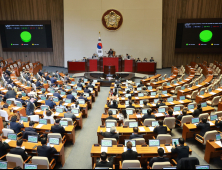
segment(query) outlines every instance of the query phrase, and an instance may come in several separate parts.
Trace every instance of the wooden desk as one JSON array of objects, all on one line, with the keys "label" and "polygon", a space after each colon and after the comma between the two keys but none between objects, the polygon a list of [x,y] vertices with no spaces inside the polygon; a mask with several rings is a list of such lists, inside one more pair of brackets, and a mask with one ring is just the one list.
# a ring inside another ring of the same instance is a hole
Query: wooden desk
[{"label": "wooden desk", "polygon": [[146,84],[148,83],[153,79],[158,79],[161,75],[162,74],[158,74],[156,75],[151,77],[144,80],[141,80],[141,81],[144,85],[148,85]]},{"label": "wooden desk", "polygon": [[210,161],[211,158],[220,157],[222,153],[222,149],[219,145],[215,143],[215,141],[210,142],[209,139],[206,144],[205,150],[205,154],[204,159],[209,165]]},{"label": "wooden desk", "polygon": [[204,95],[200,95],[196,96],[196,102],[197,104],[203,102],[204,102],[208,100],[213,99],[213,97],[218,96],[220,96],[222,93],[222,88],[218,88],[220,89],[217,89],[209,93],[205,93]]}]

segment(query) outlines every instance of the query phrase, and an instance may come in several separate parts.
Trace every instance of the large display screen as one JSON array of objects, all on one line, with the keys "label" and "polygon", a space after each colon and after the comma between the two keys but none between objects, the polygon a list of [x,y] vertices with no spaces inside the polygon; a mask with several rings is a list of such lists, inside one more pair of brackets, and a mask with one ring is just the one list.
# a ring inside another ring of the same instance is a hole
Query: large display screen
[{"label": "large display screen", "polygon": [[3,51],[52,51],[52,39],[51,26],[51,22],[49,21],[1,21],[0,24],[0,30],[2,45]]},{"label": "large display screen", "polygon": [[177,49],[174,51],[179,52],[222,52],[222,19],[181,19],[183,20],[178,20],[177,26],[176,43],[175,48]]}]

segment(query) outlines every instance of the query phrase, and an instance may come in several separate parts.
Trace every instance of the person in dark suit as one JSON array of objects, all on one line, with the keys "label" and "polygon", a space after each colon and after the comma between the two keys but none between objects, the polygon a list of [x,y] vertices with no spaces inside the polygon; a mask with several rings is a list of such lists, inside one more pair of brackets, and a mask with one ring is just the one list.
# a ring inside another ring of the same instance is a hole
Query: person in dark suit
[{"label": "person in dark suit", "polygon": [[61,77],[58,70],[57,72],[56,70],[55,76],[58,78],[60,78]]},{"label": "person in dark suit", "polygon": [[28,155],[25,151],[25,150],[21,148],[22,144],[23,144],[23,140],[22,139],[18,139],[20,140],[17,140],[17,147],[16,148],[12,148],[9,153],[12,154],[14,154],[22,156],[23,161],[27,160],[28,159]]},{"label": "person in dark suit", "polygon": [[175,144],[171,150],[172,155],[173,154],[177,154],[176,162],[177,162],[182,158],[190,157],[189,156],[189,146],[184,146],[184,140],[183,138],[179,138],[179,146],[175,146]]},{"label": "person in dark suit", "polygon": [[53,110],[54,106],[56,106],[56,103],[51,100],[53,100],[51,96],[48,98],[49,99],[45,101],[45,105],[48,105],[51,110],[52,108]]},{"label": "person in dark suit", "polygon": [[179,124],[182,119],[183,116],[186,116],[187,112],[187,110],[185,108],[182,112],[182,115],[179,115],[177,118],[176,123]]},{"label": "person in dark suit", "polygon": [[202,115],[202,111],[201,104],[197,104],[197,109],[194,110],[193,114],[192,114],[194,118],[198,118],[201,113]]},{"label": "person in dark suit", "polygon": [[157,135],[162,134],[167,134],[167,127],[165,126],[163,126],[163,120],[159,120],[159,122],[158,120],[159,126],[156,126],[154,129],[154,133],[157,133]]},{"label": "person in dark suit", "polygon": [[69,107],[67,112],[64,114],[64,118],[70,118],[74,120],[76,117],[71,111],[72,111],[71,107]]},{"label": "person in dark suit", "polygon": [[128,108],[134,108],[135,110],[135,106],[132,106],[132,101],[130,100],[129,102],[129,106],[125,107]]},{"label": "person in dark suit", "polygon": [[113,164],[114,158],[113,156],[110,156],[108,159],[107,156],[106,152],[102,152],[100,156],[100,161],[96,163],[96,167],[106,167],[113,168]]},{"label": "person in dark suit", "polygon": [[128,59],[132,58],[127,54],[126,53],[126,58]]},{"label": "person in dark suit", "polygon": [[122,158],[123,162],[125,160],[137,160],[137,156],[138,156],[137,152],[132,150],[132,144],[129,140],[127,143],[127,151],[122,153]]},{"label": "person in dark suit", "polygon": [[60,119],[56,119],[55,121],[55,125],[51,127],[51,132],[54,133],[59,133],[63,136],[65,132],[65,130],[63,126],[60,126]]},{"label": "person in dark suit", "polygon": [[15,133],[19,133],[21,130],[21,128],[24,128],[24,125],[16,122],[17,118],[17,116],[12,116],[10,125],[10,129],[14,130]]},{"label": "person in dark suit", "polygon": [[38,73],[41,77],[43,74],[41,68]]},{"label": "person in dark suit", "polygon": [[4,97],[6,99],[4,100],[11,98],[16,98],[16,92],[14,90],[13,91],[11,87],[9,87],[7,92]]},{"label": "person in dark suit", "polygon": [[53,96],[58,97],[59,100],[63,99],[62,98],[59,93],[57,89],[56,89],[54,93],[53,92]]},{"label": "person in dark suit", "polygon": [[169,109],[171,110],[168,110],[168,115],[165,116],[167,117],[175,117],[173,114],[173,110]]},{"label": "person in dark suit", "polygon": [[35,104],[34,106],[35,97],[34,99],[33,95],[30,99],[30,100],[27,104],[26,111],[26,115],[31,116],[29,115],[34,115]]},{"label": "person in dark suit", "polygon": [[30,121],[29,123],[29,127],[25,128],[25,131],[29,131],[36,132],[36,129],[33,128],[35,123],[36,122]]},{"label": "person in dark suit", "polygon": [[52,147],[45,145],[47,144],[47,140],[46,138],[42,138],[41,141],[42,146],[38,146],[37,149],[38,156],[45,157],[47,157],[50,163],[52,159],[51,157],[51,154],[53,154],[57,153],[57,150],[53,147]]},{"label": "person in dark suit", "polygon": [[110,106],[111,103],[109,101],[108,106],[109,108],[113,108],[117,109],[118,107],[117,101],[115,100],[113,100],[113,104],[111,105]]},{"label": "person in dark suit", "polygon": [[152,111],[152,109],[150,107],[147,111],[147,114],[144,114],[142,118],[143,119],[150,119],[148,118],[156,119],[155,115],[151,115]]},{"label": "person in dark suit", "polygon": [[200,123],[195,126],[199,129],[200,129],[200,131],[199,135],[203,137],[207,131],[210,131],[210,125],[211,124],[207,123],[207,118],[202,118],[202,122],[201,120]]},{"label": "person in dark suit", "polygon": [[22,99],[22,95],[20,93],[18,96],[18,99],[15,100],[18,101],[22,103],[22,105],[26,105],[25,101],[23,100]]},{"label": "person in dark suit", "polygon": [[141,81],[140,84],[137,85],[137,87],[143,87],[144,85]]},{"label": "person in dark suit", "polygon": [[83,85],[81,83],[81,79],[80,79],[77,84],[77,87],[82,87],[83,89]]},{"label": "person in dark suit", "polygon": [[155,157],[151,159],[149,163],[149,167],[151,167],[152,169],[153,163],[158,162],[163,162],[170,161],[169,158],[165,158],[163,157],[164,153],[164,152],[163,148],[159,148],[158,151],[158,156],[160,157]]},{"label": "person in dark suit", "polygon": [[84,92],[87,93],[91,93],[91,92],[88,88],[88,86],[86,86]]},{"label": "person in dark suit", "polygon": [[9,67],[8,67],[5,72],[7,74],[10,76],[10,74],[12,74]]},{"label": "person in dark suit", "polygon": [[108,57],[113,57],[113,51],[114,50],[110,49],[107,54],[108,54]]},{"label": "person in dark suit", "polygon": [[46,80],[50,80],[50,74],[49,72],[45,78]]},{"label": "person in dark suit", "polygon": [[[10,149],[10,145],[9,147],[8,143],[2,142],[2,138],[0,135],[0,157],[1,157],[7,154],[7,149]],[[6,160],[5,157],[4,160]]]},{"label": "person in dark suit", "polygon": [[50,78],[51,83],[54,84],[57,82],[56,76],[54,74],[52,78]]},{"label": "person in dark suit", "polygon": [[156,107],[159,108],[161,106],[165,106],[166,105],[163,101],[163,99],[161,99],[157,102]]},{"label": "person in dark suit", "polygon": [[114,126],[110,128],[110,132],[101,132],[101,135],[105,138],[115,138],[118,142],[119,136],[119,132],[116,133],[116,127]]},{"label": "person in dark suit", "polygon": [[143,138],[143,135],[138,135],[138,127],[134,127],[133,130],[134,133],[131,135],[130,134],[130,139],[141,138]]},{"label": "person in dark suit", "polygon": [[106,118],[106,120],[117,120],[119,119],[115,118],[112,116],[113,114],[111,110],[108,111],[109,117]]},{"label": "person in dark suit", "polygon": [[140,58],[137,58],[136,62],[141,62]]},{"label": "person in dark suit", "polygon": [[40,79],[37,79],[36,86],[36,88],[39,88],[43,86],[43,85],[40,81]]},{"label": "person in dark suit", "polygon": [[88,85],[88,88],[94,88],[94,85],[93,87],[92,83],[91,81]]},{"label": "person in dark suit", "polygon": [[81,96],[77,98],[80,99],[86,100],[84,101],[86,102],[89,100],[87,98],[83,96],[84,94],[85,93],[81,93],[80,95]]},{"label": "person in dark suit", "polygon": [[218,120],[215,121],[215,125],[220,128],[219,129],[221,132],[222,130],[222,121],[220,120],[222,120],[220,116],[218,119]]},{"label": "person in dark suit", "polygon": [[151,107],[148,105],[148,101],[146,100],[144,100],[143,103],[144,104],[143,109],[146,109]]},{"label": "person in dark suit", "polygon": [[68,91],[66,97],[67,99],[71,99],[72,102],[75,102],[76,100],[76,98],[72,95],[72,91]]},{"label": "person in dark suit", "polygon": [[154,62],[154,58],[152,57],[151,56],[150,62]]}]

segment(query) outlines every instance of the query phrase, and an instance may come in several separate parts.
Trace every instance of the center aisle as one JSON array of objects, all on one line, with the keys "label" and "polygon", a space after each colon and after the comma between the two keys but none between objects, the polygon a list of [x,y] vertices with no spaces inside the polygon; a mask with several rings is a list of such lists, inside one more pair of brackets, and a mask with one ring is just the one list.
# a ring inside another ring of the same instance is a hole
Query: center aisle
[{"label": "center aisle", "polygon": [[91,169],[92,167],[92,162],[90,154],[91,149],[93,144],[99,143],[98,142],[97,133],[97,129],[101,124],[101,116],[104,111],[104,106],[106,103],[106,101],[110,87],[100,87],[100,92],[91,110],[89,110],[89,115],[85,123],[84,124],[83,128],[80,133],[70,153],[69,157],[68,157],[64,166],[63,169]]}]

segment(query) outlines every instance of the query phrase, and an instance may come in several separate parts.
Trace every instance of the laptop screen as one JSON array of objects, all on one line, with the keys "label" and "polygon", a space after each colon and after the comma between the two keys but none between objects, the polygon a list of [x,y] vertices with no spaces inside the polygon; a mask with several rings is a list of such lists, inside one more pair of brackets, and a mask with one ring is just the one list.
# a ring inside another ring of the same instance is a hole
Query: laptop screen
[{"label": "laptop screen", "polygon": [[138,122],[129,122],[129,128],[139,127],[138,126]]},{"label": "laptop screen", "polygon": [[212,88],[210,88],[209,87],[208,92],[212,92]]},{"label": "laptop screen", "polygon": [[160,99],[154,99],[154,103],[156,104],[159,100]]},{"label": "laptop screen", "polygon": [[6,103],[9,105],[11,105],[12,101],[10,100],[6,100]]},{"label": "laptop screen", "polygon": [[220,134],[216,134],[216,141],[219,141],[221,138],[221,134],[219,133]]},{"label": "laptop screen", "polygon": [[162,94],[167,94],[167,91],[162,91]]},{"label": "laptop screen", "polygon": [[202,91],[201,90],[200,95],[204,95],[204,93],[206,92]]},{"label": "laptop screen", "polygon": [[129,101],[125,101],[125,105],[129,105]]},{"label": "laptop screen", "polygon": [[156,96],[156,92],[151,92],[151,96]]},{"label": "laptop screen", "polygon": [[57,97],[53,97],[53,101],[56,102],[60,101],[59,100]]},{"label": "laptop screen", "polygon": [[138,93],[138,97],[144,97],[144,93]]},{"label": "laptop screen", "polygon": [[44,111],[45,109],[48,110],[50,108],[47,106],[41,106],[41,110]]},{"label": "laptop screen", "polygon": [[167,102],[173,102],[173,98],[167,98]]},{"label": "laptop screen", "polygon": [[77,90],[81,91],[82,89],[82,87],[77,87]]},{"label": "laptop screen", "polygon": [[62,126],[68,126],[68,121],[62,121],[61,119],[60,124]]},{"label": "laptop screen", "polygon": [[153,139],[155,140],[149,140],[149,147],[160,146],[160,140],[159,140]]},{"label": "laptop screen", "polygon": [[112,147],[112,140],[101,140],[101,146],[104,147]]},{"label": "laptop screen", "polygon": [[198,82],[195,82],[195,85],[198,85]]},{"label": "laptop screen", "polygon": [[180,96],[180,100],[185,100],[185,96]]},{"label": "laptop screen", "polygon": [[179,143],[179,138],[172,138],[172,145],[175,145],[175,143],[178,147]]},{"label": "laptop screen", "polygon": [[78,100],[79,104],[85,104],[85,100]]},{"label": "laptop screen", "polygon": [[38,143],[38,136],[36,136],[28,135],[28,142],[34,143]]},{"label": "laptop screen", "polygon": [[195,169],[210,169],[210,165],[195,165]]},{"label": "laptop screen", "polygon": [[0,169],[7,169],[8,167],[8,162],[6,161],[0,161]]},{"label": "laptop screen", "polygon": [[53,93],[51,94],[55,93],[55,90],[51,90],[50,93]]},{"label": "laptop screen", "polygon": [[132,147],[136,147],[136,140],[133,140],[125,139],[125,147],[126,147],[128,142],[131,142],[132,143]]},{"label": "laptop screen", "polygon": [[49,143],[53,145],[59,145],[60,141],[60,139],[58,138],[49,138]]},{"label": "laptop screen", "polygon": [[144,104],[144,100],[140,100],[140,105],[143,105]]},{"label": "laptop screen", "polygon": [[158,108],[158,113],[165,113],[165,108]]},{"label": "laptop screen", "polygon": [[21,120],[24,122],[28,122],[28,117],[25,117],[21,116],[20,119]]},{"label": "laptop screen", "polygon": [[93,92],[93,88],[87,88],[92,92]]},{"label": "laptop screen", "polygon": [[58,107],[56,109],[57,114],[58,113],[63,113],[63,110],[65,109]]},{"label": "laptop screen", "polygon": [[84,96],[89,97],[89,93],[84,93]]},{"label": "laptop screen", "polygon": [[45,96],[41,96],[41,100],[46,100],[46,97]]},{"label": "laptop screen", "polygon": [[114,126],[115,126],[115,122],[106,122],[106,128],[110,128]]},{"label": "laptop screen", "polygon": [[192,118],[192,124],[197,123],[199,123],[199,118]]},{"label": "laptop screen", "polygon": [[210,115],[210,120],[213,121],[217,119],[218,117],[218,115]]},{"label": "laptop screen", "polygon": [[125,94],[125,97],[127,97],[131,96],[131,94]]},{"label": "laptop screen", "polygon": [[13,133],[8,133],[8,139],[16,141],[17,139],[17,134]]},{"label": "laptop screen", "polygon": [[159,126],[159,125],[158,121],[152,121],[152,127]]},{"label": "laptop screen", "polygon": [[181,90],[184,90],[185,88],[185,86],[183,86],[182,85]]},{"label": "laptop screen", "polygon": [[47,125],[47,119],[39,119],[39,124]]},{"label": "laptop screen", "polygon": [[97,80],[93,80],[94,83],[97,83],[99,81]]},{"label": "laptop screen", "polygon": [[145,114],[146,114],[148,109],[142,109],[142,113]]},{"label": "laptop screen", "polygon": [[162,77],[162,80],[165,80],[165,77]]},{"label": "laptop screen", "polygon": [[65,103],[71,103],[71,99],[65,99]]},{"label": "laptop screen", "polygon": [[22,96],[26,96],[26,93],[22,92]]},{"label": "laptop screen", "polygon": [[180,111],[180,106],[175,106],[174,109],[174,111]]},{"label": "laptop screen", "polygon": [[74,85],[75,83],[75,81],[72,81],[71,84]]},{"label": "laptop screen", "polygon": [[152,90],[153,87],[152,86],[148,86],[148,90]]},{"label": "laptop screen", "polygon": [[126,110],[126,112],[128,115],[132,115],[133,114],[133,110]]},{"label": "laptop screen", "polygon": [[66,89],[71,89],[71,86],[66,86]]},{"label": "laptop screen", "polygon": [[193,104],[189,104],[191,105],[188,105],[188,110],[194,109],[194,105]]},{"label": "laptop screen", "polygon": [[201,103],[201,107],[207,107],[207,103],[206,102],[202,102],[204,103]]},{"label": "laptop screen", "polygon": [[84,82],[87,82],[88,80],[89,79],[84,79]]},{"label": "laptop screen", "polygon": [[138,86],[137,91],[141,91],[142,89],[143,88],[139,87]]},{"label": "laptop screen", "polygon": [[167,86],[170,86],[170,83],[168,81]]},{"label": "laptop screen", "polygon": [[118,110],[111,110],[113,115],[116,115],[118,113],[116,111]]},{"label": "laptop screen", "polygon": [[79,113],[79,109],[72,109],[72,113],[77,114]]},{"label": "laptop screen", "polygon": [[66,92],[62,91],[61,90],[61,95],[66,95]]},{"label": "laptop screen", "polygon": [[176,166],[173,166],[169,167],[163,167],[163,169],[177,169],[177,167]]},{"label": "laptop screen", "polygon": [[38,169],[38,166],[33,164],[24,164],[24,169]]}]

